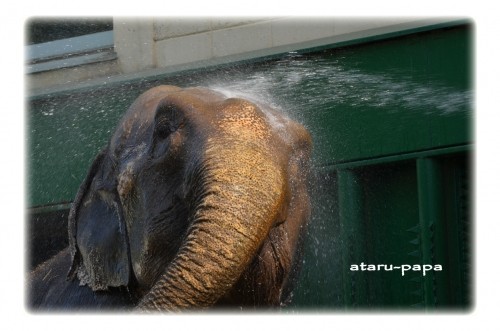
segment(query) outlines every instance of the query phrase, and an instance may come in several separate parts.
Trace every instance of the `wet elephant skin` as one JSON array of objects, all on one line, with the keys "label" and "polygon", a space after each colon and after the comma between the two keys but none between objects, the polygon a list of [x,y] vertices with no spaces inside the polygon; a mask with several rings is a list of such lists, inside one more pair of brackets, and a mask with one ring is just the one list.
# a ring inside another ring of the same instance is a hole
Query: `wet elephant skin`
[{"label": "wet elephant skin", "polygon": [[108,144],[94,161],[76,196],[69,215],[69,247],[33,271],[28,278],[29,306],[34,309],[78,309],[84,307],[132,308],[142,311],[173,311],[214,307],[276,307],[287,304],[297,272],[301,242],[310,215],[310,204],[308,190],[309,162],[312,145],[310,135],[304,127],[265,105],[238,98],[228,98],[218,92],[203,88],[180,88],[172,86],[159,86],[142,93],[123,116]]}]

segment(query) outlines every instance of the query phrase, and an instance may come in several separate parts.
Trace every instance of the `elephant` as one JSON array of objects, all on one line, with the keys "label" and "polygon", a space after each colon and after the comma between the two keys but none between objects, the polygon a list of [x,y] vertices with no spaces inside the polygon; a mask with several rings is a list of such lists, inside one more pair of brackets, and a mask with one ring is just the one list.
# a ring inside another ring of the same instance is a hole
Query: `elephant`
[{"label": "elephant", "polygon": [[73,202],[68,219],[69,247],[38,267],[28,275],[29,302],[31,309],[75,309],[90,308],[131,309],[142,312],[238,307],[252,309],[279,307],[288,304],[302,261],[303,241],[311,213],[309,180],[313,138],[305,127],[276,110],[257,101],[227,96],[220,92],[202,87],[183,88],[162,84],[148,90],[138,97],[123,116],[106,147],[96,156]]}]

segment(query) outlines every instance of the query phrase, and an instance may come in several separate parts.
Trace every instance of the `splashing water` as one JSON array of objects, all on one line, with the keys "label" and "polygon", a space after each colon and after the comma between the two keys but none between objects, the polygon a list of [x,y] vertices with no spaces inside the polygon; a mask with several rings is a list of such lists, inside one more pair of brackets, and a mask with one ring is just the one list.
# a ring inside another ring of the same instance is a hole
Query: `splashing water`
[{"label": "splashing water", "polygon": [[429,112],[445,114],[465,110],[472,100],[472,92],[458,90],[436,81],[429,85],[424,85],[408,76],[398,72],[379,73],[365,72],[359,69],[348,69],[339,61],[333,61],[323,58],[311,59],[294,54],[289,55],[271,68],[259,68],[248,74],[229,73],[227,77],[218,77],[216,82],[209,82],[208,86],[223,93],[229,97],[241,97],[266,103],[294,117],[304,108],[313,109],[329,104],[333,107],[341,105],[353,107],[403,109],[407,111],[425,108]]}]

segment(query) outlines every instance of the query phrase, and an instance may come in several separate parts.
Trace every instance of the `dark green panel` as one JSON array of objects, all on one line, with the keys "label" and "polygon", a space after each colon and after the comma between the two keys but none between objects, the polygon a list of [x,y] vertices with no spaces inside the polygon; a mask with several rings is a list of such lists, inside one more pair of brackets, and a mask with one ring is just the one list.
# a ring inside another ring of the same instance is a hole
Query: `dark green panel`
[{"label": "dark green panel", "polygon": [[436,306],[446,308],[470,308],[472,292],[471,283],[472,267],[472,249],[471,244],[472,234],[470,214],[471,208],[470,204],[471,196],[469,155],[461,153],[447,156],[436,159],[441,175],[442,194],[441,217],[440,221],[435,227],[433,242],[434,261],[443,265],[443,271],[436,274]]},{"label": "dark green panel", "polygon": [[[406,162],[365,168],[362,172],[362,176],[365,195],[363,236],[365,237],[366,249],[359,261],[352,263],[380,264],[398,266],[405,264],[421,264],[422,258],[422,251],[419,227],[419,215],[416,170],[413,162]],[[366,307],[405,308],[424,306],[424,279],[421,273],[414,271],[409,271],[403,276],[400,271],[395,269],[391,271],[365,271],[363,275],[367,283],[366,302]]]},{"label": "dark green panel", "polygon": [[[436,227],[443,222],[443,186],[441,169],[436,158],[420,158],[415,161],[417,165],[419,214],[420,224],[420,238],[422,249],[422,256],[421,263],[431,265],[440,263],[436,259],[434,244],[433,244],[436,236],[435,231]],[[430,307],[435,306],[435,290],[434,273],[429,273],[430,275],[424,278],[425,306]]]},{"label": "dark green panel", "polygon": [[337,171],[338,185],[338,196],[339,212],[338,216],[340,223],[340,235],[342,239],[342,261],[344,304],[347,307],[354,308],[366,305],[366,298],[367,286],[366,277],[361,273],[351,273],[349,266],[353,264],[357,264],[364,259],[366,248],[366,241],[364,235],[365,228],[364,215],[363,216],[365,202],[363,193],[364,187],[359,173],[354,170],[341,170]]},{"label": "dark green panel", "polygon": [[35,209],[30,211],[28,216],[31,220],[27,226],[26,231],[26,246],[28,249],[26,257],[27,267],[31,270],[41,263],[52,257],[58,253],[68,245],[68,221],[69,210],[66,208],[56,208],[52,210],[47,210],[40,212]]},{"label": "dark green panel", "polygon": [[[341,169],[321,177],[318,186],[322,189],[314,191],[314,217],[310,227],[300,282],[295,292],[293,308],[336,309],[354,309],[387,308],[392,309],[469,308],[471,301],[471,274],[473,269],[471,256],[470,191],[470,170],[468,153],[462,152],[430,156],[422,161],[415,159],[371,166],[363,165],[354,169]],[[351,264],[361,264],[425,265],[441,265],[442,271],[428,271],[424,277],[421,272],[411,271],[402,276],[399,270],[354,272],[348,270]]]}]

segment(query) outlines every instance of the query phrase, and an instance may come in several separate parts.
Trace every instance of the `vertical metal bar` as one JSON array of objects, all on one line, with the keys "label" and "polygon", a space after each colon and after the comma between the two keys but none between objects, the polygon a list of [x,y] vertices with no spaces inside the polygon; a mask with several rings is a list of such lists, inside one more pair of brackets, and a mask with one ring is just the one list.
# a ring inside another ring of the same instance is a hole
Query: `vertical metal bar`
[{"label": "vertical metal bar", "polygon": [[363,189],[359,177],[353,170],[347,169],[337,171],[338,181],[338,192],[339,214],[341,231],[342,245],[343,274],[344,302],[345,307],[353,307],[366,302],[366,283],[361,272],[351,272],[349,267],[353,264],[360,265],[364,250],[364,243],[362,233],[363,209]]},{"label": "vertical metal bar", "polygon": [[448,179],[448,185],[452,193],[446,196],[448,207],[446,223],[440,226],[442,229],[442,241],[446,245],[441,250],[438,261],[446,261],[445,269],[441,276],[444,284],[440,286],[444,289],[441,295],[438,290],[438,299],[442,296],[444,303],[448,306],[456,306],[463,301],[463,286],[461,269],[463,258],[461,255],[461,229],[460,224],[463,220],[460,214],[461,195],[463,192],[462,190],[459,166],[455,163],[448,163],[446,167],[446,172]]},{"label": "vertical metal bar", "polygon": [[443,213],[440,222],[435,225],[435,238],[439,238],[434,241],[434,262],[442,265],[443,271],[435,274],[435,280],[437,305],[441,307],[457,307],[462,306],[466,296],[464,278],[465,274],[463,269],[466,265],[463,245],[465,242],[464,231],[467,218],[464,214],[464,202],[466,203],[467,188],[464,184],[464,164],[456,157],[451,158],[446,158],[441,162],[443,190]]},{"label": "vertical metal bar", "polygon": [[[434,254],[433,239],[435,226],[441,222],[443,205],[442,196],[442,183],[440,169],[438,161],[433,158],[418,158],[417,163],[418,189],[420,230],[422,254],[422,264],[434,264]],[[426,308],[433,308],[436,304],[436,300],[434,281],[434,273],[429,273],[423,278],[425,295],[424,301]]]}]

